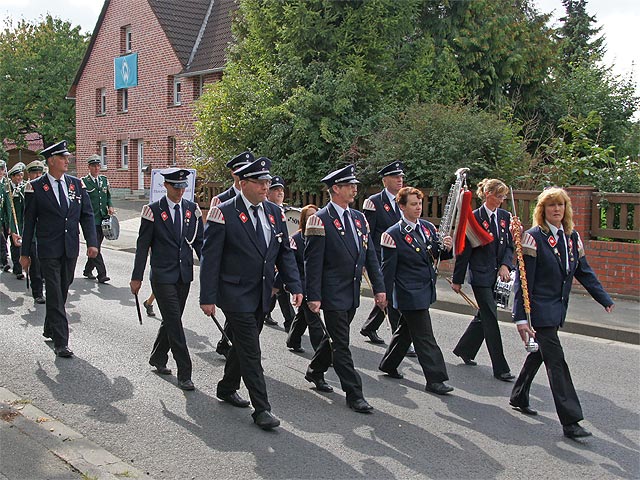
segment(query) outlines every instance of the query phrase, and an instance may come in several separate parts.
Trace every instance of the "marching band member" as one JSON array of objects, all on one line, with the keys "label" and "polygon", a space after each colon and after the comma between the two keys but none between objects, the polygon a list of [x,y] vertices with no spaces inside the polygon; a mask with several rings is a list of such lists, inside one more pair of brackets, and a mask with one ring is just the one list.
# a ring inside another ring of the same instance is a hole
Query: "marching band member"
[{"label": "marching band member", "polygon": [[[24,191],[23,187],[24,171],[26,167],[24,163],[18,162],[9,170],[8,175],[10,180],[8,184],[10,189],[7,196],[7,200],[5,204],[5,216],[8,220],[10,235],[10,252],[13,265],[13,272],[19,281],[25,278],[22,267],[19,262],[21,247],[21,231],[18,226],[22,224],[22,213],[24,209]],[[14,213],[17,220],[19,225],[15,224]]]},{"label": "marching band member", "polygon": [[135,261],[130,283],[131,292],[135,295],[140,291],[149,252],[151,269],[150,282],[162,316],[162,321],[148,363],[155,368],[158,374],[168,375],[172,372],[167,366],[168,352],[171,351],[176,362],[177,370],[178,387],[183,390],[194,390],[192,379],[192,365],[182,323],[182,317],[193,278],[193,250],[199,256],[201,251],[203,230],[202,215],[197,204],[182,198],[188,183],[189,169],[170,168],[160,171],[163,176],[166,195],[159,200],[142,208],[139,233],[136,248]]},{"label": "marching band member", "polygon": [[329,189],[330,203],[310,217],[306,227],[306,244],[304,254],[306,299],[311,312],[318,313],[322,308],[329,337],[323,339],[306,372],[305,379],[314,384],[317,390],[327,392],[333,391],[332,387],[325,382],[324,374],[332,363],[346,397],[347,405],[356,412],[367,413],[374,409],[363,397],[361,378],[355,369],[349,346],[349,336],[350,326],[360,302],[360,288],[364,265],[372,282],[376,304],[381,308],[385,308],[387,303],[382,276],[375,251],[368,247],[369,228],[363,213],[349,208],[356,195],[358,181],[354,174],[354,166],[350,165],[329,174],[322,179]]},{"label": "marching band member", "polygon": [[493,236],[493,241],[486,245],[474,248],[466,248],[456,259],[451,287],[456,293],[460,292],[468,268],[470,275],[470,283],[479,307],[478,311],[452,352],[459,357],[468,365],[476,365],[474,358],[485,340],[492,364],[494,377],[503,381],[512,381],[515,377],[511,372],[504,354],[497,316],[497,306],[494,296],[494,288],[498,275],[502,281],[510,281],[510,272],[513,268],[513,258],[514,254],[512,238],[510,231],[510,215],[508,211],[499,208],[509,191],[508,187],[499,179],[484,179],[478,185],[477,194],[485,203],[473,212],[478,223]]},{"label": "marching band member", "polygon": [[254,410],[253,419],[259,427],[266,430],[279,426],[280,422],[271,412],[261,360],[261,352],[259,336],[263,326],[264,314],[269,307],[276,268],[293,296],[295,307],[299,306],[302,300],[302,289],[293,253],[290,248],[283,214],[279,207],[266,200],[271,178],[269,171],[272,162],[267,158],[262,157],[234,172],[240,180],[241,190],[240,194],[210,209],[207,220],[201,259],[200,278],[200,307],[207,316],[215,315],[216,304],[224,313],[232,334],[232,345],[228,354],[223,377],[217,385],[217,398],[237,407],[249,407],[249,402],[237,394],[242,379],[247,387]]},{"label": "marching band member", "polygon": [[571,199],[563,189],[555,187],[545,190],[539,195],[533,217],[534,226],[523,234],[522,247],[530,305],[531,329],[526,318],[523,300],[523,289],[519,271],[516,278],[513,315],[519,333],[525,344],[529,336],[534,337],[540,347],[537,351],[529,353],[514,386],[509,403],[523,414],[536,415],[536,411],[530,408],[529,393],[532,382],[541,364],[545,365],[556,409],[565,436],[569,438],[587,437],[592,434],[577,423],[584,419],[581,406],[573,384],[558,333],[565,320],[573,278],[577,279],[597,302],[609,313],[614,309],[614,302],[605,291],[587,261],[580,235],[574,229]]},{"label": "marching band member", "polygon": [[386,231],[381,237],[382,259],[382,269],[386,289],[394,306],[400,313],[399,325],[393,335],[389,346],[378,368],[391,377],[399,379],[404,377],[397,369],[412,341],[426,380],[426,390],[441,395],[451,392],[454,389],[443,382],[448,379],[444,358],[433,333],[429,307],[436,299],[436,274],[433,263],[440,257],[444,259],[452,258],[452,237],[446,236],[443,240],[445,251],[440,250],[436,229],[433,224],[421,218],[423,193],[418,189],[404,186],[395,197],[402,214],[401,220]]}]

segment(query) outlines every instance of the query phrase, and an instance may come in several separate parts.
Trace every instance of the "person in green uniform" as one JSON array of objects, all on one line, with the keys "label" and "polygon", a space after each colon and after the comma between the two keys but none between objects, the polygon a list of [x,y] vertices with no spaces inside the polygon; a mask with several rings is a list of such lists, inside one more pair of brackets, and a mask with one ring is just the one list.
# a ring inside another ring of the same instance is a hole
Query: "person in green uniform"
[{"label": "person in green uniform", "polygon": [[19,281],[25,278],[22,267],[19,262],[21,243],[21,229],[24,207],[24,192],[23,185],[24,171],[26,167],[24,163],[18,162],[9,170],[8,174],[9,180],[8,189],[5,189],[5,200],[4,205],[5,217],[9,230],[11,259],[13,264],[13,272]]},{"label": "person in green uniform", "polygon": [[6,163],[4,160],[0,160],[0,269],[5,272],[10,270],[10,265],[8,261],[7,234],[8,236],[8,224],[6,218],[5,212],[6,192],[5,187],[8,181],[9,181],[6,175]]}]

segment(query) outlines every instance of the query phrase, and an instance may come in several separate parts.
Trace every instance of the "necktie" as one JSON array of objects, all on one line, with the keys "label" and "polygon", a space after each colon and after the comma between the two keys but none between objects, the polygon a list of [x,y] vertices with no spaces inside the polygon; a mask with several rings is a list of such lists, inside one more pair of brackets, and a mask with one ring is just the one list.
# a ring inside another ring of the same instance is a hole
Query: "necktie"
[{"label": "necktie", "polygon": [[255,220],[256,233],[258,244],[263,254],[266,251],[267,246],[260,218],[258,214],[259,206],[251,205],[251,209],[252,209]]},{"label": "necktie", "polygon": [[356,253],[358,252],[358,246],[356,242],[349,218],[350,216],[348,210],[344,210],[343,219],[345,234],[348,244],[353,248],[353,252]]},{"label": "necktie", "polygon": [[173,224],[174,228],[174,232],[176,240],[180,241],[181,233],[181,223],[180,206],[181,205],[177,204],[174,207],[174,220]]},{"label": "necktie", "polygon": [[561,260],[562,267],[565,273],[567,272],[567,268],[566,247],[565,236],[563,230],[558,230],[557,234],[558,236],[557,247],[559,251]]},{"label": "necktie", "polygon": [[62,181],[63,180],[60,179],[56,180],[58,184],[58,194],[61,210],[64,216],[66,217],[68,212],[68,201],[63,189],[62,185]]},{"label": "necktie", "polygon": [[497,242],[498,238],[498,234],[497,227],[495,220],[495,213],[492,213],[490,219],[490,230],[493,235],[495,241]]}]

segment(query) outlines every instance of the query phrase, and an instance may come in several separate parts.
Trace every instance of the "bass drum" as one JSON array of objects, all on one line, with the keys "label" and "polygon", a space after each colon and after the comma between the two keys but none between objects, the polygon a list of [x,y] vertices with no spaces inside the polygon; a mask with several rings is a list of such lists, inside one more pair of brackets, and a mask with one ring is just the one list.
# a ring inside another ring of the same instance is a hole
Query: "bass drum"
[{"label": "bass drum", "polygon": [[295,207],[286,206],[284,210],[288,232],[290,236],[298,231],[300,227],[301,208]]},{"label": "bass drum", "polygon": [[109,240],[117,240],[119,236],[119,231],[120,231],[118,218],[112,215],[102,220],[101,226],[104,237]]}]

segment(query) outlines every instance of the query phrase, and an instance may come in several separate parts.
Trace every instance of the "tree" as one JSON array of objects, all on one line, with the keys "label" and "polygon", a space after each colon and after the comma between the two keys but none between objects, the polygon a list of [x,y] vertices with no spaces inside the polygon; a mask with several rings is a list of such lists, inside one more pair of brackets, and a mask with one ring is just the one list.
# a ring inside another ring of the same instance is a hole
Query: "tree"
[{"label": "tree", "polygon": [[79,25],[73,28],[69,22],[47,15],[36,22],[21,20],[14,26],[12,20],[7,20],[4,30],[0,34],[0,138],[7,138],[13,140],[20,146],[25,146],[25,134],[36,132],[42,136],[45,146],[63,137],[73,143],[75,138],[75,104],[65,98],[88,45],[89,35],[81,34]]},{"label": "tree", "polygon": [[563,23],[558,32],[562,63],[567,68],[585,63],[590,64],[601,61],[605,52],[604,36],[596,37],[603,27],[592,27],[596,22],[596,15],[590,16],[586,11],[587,0],[562,0],[566,12],[565,16],[559,19]]}]

